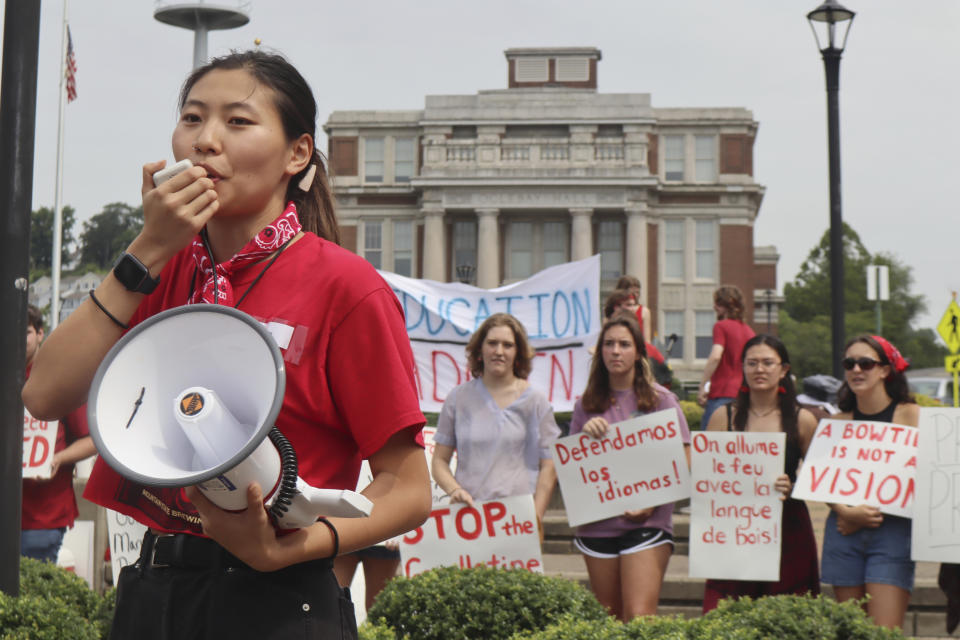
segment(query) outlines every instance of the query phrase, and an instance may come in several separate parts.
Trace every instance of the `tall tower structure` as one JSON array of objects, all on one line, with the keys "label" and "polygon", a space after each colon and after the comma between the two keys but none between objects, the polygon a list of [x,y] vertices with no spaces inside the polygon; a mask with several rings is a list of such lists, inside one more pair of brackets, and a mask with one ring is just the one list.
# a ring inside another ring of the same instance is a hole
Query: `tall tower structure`
[{"label": "tall tower structure", "polygon": [[157,0],[153,18],[161,22],[194,31],[194,44],[193,67],[197,68],[207,61],[207,38],[209,30],[223,30],[245,26],[249,21],[249,10],[250,2],[219,2],[211,3],[200,0],[192,2],[168,2]]}]

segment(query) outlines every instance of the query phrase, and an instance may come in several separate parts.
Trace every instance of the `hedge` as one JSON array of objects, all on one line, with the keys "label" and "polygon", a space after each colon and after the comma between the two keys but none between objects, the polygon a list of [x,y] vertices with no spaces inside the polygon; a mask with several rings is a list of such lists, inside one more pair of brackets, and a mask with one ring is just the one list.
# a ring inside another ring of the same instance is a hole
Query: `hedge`
[{"label": "hedge", "polygon": [[[394,578],[378,596],[368,615],[371,625],[388,627],[395,632],[397,640],[471,640],[477,638],[488,640],[506,640],[517,632],[539,630],[569,614],[583,620],[602,621],[608,614],[591,593],[576,582],[564,578],[550,577],[524,570],[509,570],[480,567],[465,569],[446,567],[431,570],[412,578]],[[367,635],[368,640],[386,640],[389,636]]]}]

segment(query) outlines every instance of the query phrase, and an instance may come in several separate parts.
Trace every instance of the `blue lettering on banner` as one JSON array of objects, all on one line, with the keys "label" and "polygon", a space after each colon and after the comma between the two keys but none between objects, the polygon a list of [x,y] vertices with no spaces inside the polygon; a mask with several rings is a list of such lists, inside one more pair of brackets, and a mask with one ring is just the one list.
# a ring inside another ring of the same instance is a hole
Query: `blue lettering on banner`
[{"label": "blue lettering on banner", "polygon": [[[473,332],[494,312],[501,311],[515,315],[520,314],[527,322],[530,339],[567,338],[591,334],[592,327],[592,296],[588,287],[578,291],[555,290],[523,296],[517,295],[496,296],[493,303],[485,296],[477,297],[475,308],[470,298],[464,297],[428,299],[428,294],[414,295],[396,288],[392,288],[402,306],[408,334],[423,328],[432,337],[442,332],[448,323],[458,336],[467,336],[472,332],[460,326],[469,326],[469,318],[473,315]],[[457,314],[466,321],[459,326],[452,318]],[[514,309],[514,301],[522,301],[528,304],[518,305],[519,311]],[[459,313],[455,306],[465,307]]]},{"label": "blue lettering on banner", "polygon": [[455,298],[448,303],[446,307],[446,320],[451,323],[452,327],[457,334],[462,336],[469,335],[471,332],[467,330],[461,330],[451,318],[451,308],[458,303],[470,308],[469,302],[463,298]]},{"label": "blue lettering on banner", "polygon": [[539,294],[531,294],[527,296],[530,298],[536,299],[537,317],[537,334],[528,336],[532,339],[548,338],[549,336],[543,333],[542,321],[543,317],[542,302],[542,298],[549,297],[550,293],[543,293]]}]

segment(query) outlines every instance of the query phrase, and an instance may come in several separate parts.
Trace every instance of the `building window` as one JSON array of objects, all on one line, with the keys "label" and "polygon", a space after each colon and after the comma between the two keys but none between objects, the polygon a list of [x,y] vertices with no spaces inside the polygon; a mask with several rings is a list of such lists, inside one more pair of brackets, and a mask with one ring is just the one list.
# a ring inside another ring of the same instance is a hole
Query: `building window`
[{"label": "building window", "polygon": [[677,354],[682,360],[684,353],[684,338],[685,332],[684,311],[664,311],[664,334],[668,339],[673,334],[677,334],[677,340],[671,352]]},{"label": "building window", "polygon": [[395,182],[409,182],[411,178],[414,174],[415,142],[414,138],[401,138],[395,140],[394,177]]},{"label": "building window", "polygon": [[452,223],[452,272],[456,280],[469,283],[475,282],[477,263],[477,223],[472,220],[460,220]]},{"label": "building window", "polygon": [[700,359],[706,359],[709,355],[712,348],[713,341],[712,332],[716,316],[713,311],[695,311],[695,358]]},{"label": "building window", "polygon": [[672,181],[683,181],[685,160],[684,153],[684,136],[676,135],[663,136],[664,142],[665,180]]},{"label": "building window", "polygon": [[510,222],[508,239],[509,245],[509,260],[507,278],[515,280],[529,277],[533,272],[533,224],[529,222]]},{"label": "building window", "polygon": [[557,81],[579,81],[581,82],[589,80],[589,58],[583,57],[558,57],[555,62],[555,72]]},{"label": "building window", "polygon": [[664,277],[672,279],[684,279],[684,246],[685,224],[683,220],[669,220],[665,222],[664,263]]},{"label": "building window", "polygon": [[515,78],[517,82],[546,82],[548,79],[548,63],[547,58],[535,57],[518,57],[515,61]]},{"label": "building window", "polygon": [[393,221],[393,272],[404,276],[413,277],[413,221]]},{"label": "building window", "polygon": [[696,135],[695,140],[695,180],[699,182],[716,182],[716,136]]},{"label": "building window", "polygon": [[697,220],[695,224],[696,246],[696,278],[714,280],[716,276],[715,258],[716,254],[716,225],[714,221],[706,220]]},{"label": "building window", "polygon": [[624,263],[623,238],[623,223],[616,221],[600,221],[597,226],[597,251],[601,256],[601,280],[615,280],[623,275]]},{"label": "building window", "polygon": [[365,156],[364,160],[365,182],[383,182],[384,170],[384,138],[365,138],[364,150]]},{"label": "building window", "polygon": [[545,222],[543,225],[543,267],[546,268],[565,263],[567,259],[567,225],[562,222]]},{"label": "building window", "polygon": [[366,221],[364,224],[364,257],[377,269],[382,269],[382,255],[383,251],[382,242],[382,221]]},{"label": "building window", "polygon": [[510,281],[526,278],[543,269],[563,263],[568,260],[569,227],[565,221],[511,221],[506,225],[505,248],[505,280]]}]

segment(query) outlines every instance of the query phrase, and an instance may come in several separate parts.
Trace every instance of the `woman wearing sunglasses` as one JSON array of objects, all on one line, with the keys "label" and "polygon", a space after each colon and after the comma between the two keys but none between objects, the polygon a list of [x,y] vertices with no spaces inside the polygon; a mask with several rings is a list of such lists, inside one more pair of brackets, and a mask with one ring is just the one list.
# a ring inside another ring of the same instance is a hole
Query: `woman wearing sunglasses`
[{"label": "woman wearing sunglasses", "polygon": [[[826,523],[823,543],[822,581],[833,585],[836,597],[840,602],[871,596],[865,608],[876,624],[887,627],[902,627],[914,581],[914,564],[910,559],[911,521],[905,518],[881,514],[878,509],[864,505],[855,506],[834,504]],[[879,336],[859,336],[848,343],[842,363],[845,370],[845,381],[838,394],[838,404],[842,412],[835,419],[883,422],[914,426],[918,424],[919,408],[909,391],[907,381],[903,373],[909,364],[890,342]]]},{"label": "woman wearing sunglasses", "polygon": [[808,509],[803,501],[789,498],[799,464],[811,441],[816,427],[816,419],[812,413],[799,407],[791,374],[789,355],[782,341],[776,337],[760,334],[747,341],[742,352],[742,383],[733,403],[714,412],[706,429],[713,431],[782,432],[786,434],[784,473],[777,478],[775,487],[784,500],[782,520],[780,578],[777,582],[710,579],[706,581],[703,608],[704,614],[716,607],[720,599],[786,594],[820,594],[820,585],[816,541]]}]

